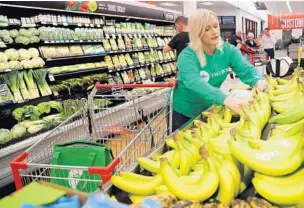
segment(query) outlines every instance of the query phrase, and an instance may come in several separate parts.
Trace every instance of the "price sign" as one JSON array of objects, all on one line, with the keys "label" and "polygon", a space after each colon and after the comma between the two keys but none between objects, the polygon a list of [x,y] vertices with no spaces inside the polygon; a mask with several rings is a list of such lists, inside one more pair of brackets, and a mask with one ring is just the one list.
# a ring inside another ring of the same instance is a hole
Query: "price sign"
[{"label": "price sign", "polygon": [[116,38],[115,34],[112,34],[112,38],[116,39],[114,38]]},{"label": "price sign", "polygon": [[52,22],[53,26],[57,26],[57,22],[53,22],[53,24]]},{"label": "price sign", "polygon": [[89,23],[88,25],[86,22],[85,27],[89,27]]},{"label": "price sign", "polygon": [[53,91],[53,95],[55,96],[59,96],[59,93],[57,91]]},{"label": "price sign", "polygon": [[100,28],[102,26],[99,24],[97,24],[97,27]]},{"label": "price sign", "polygon": [[109,39],[110,38],[108,34],[106,34],[106,39]]},{"label": "price sign", "polygon": [[80,23],[78,23],[77,26],[81,27],[83,25]]},{"label": "price sign", "polygon": [[52,74],[47,75],[49,76],[49,80],[52,82],[55,81],[54,75]]},{"label": "price sign", "polygon": [[94,24],[90,24],[90,27],[94,27]]},{"label": "price sign", "polygon": [[68,23],[64,22],[63,25],[64,26],[68,26]]}]

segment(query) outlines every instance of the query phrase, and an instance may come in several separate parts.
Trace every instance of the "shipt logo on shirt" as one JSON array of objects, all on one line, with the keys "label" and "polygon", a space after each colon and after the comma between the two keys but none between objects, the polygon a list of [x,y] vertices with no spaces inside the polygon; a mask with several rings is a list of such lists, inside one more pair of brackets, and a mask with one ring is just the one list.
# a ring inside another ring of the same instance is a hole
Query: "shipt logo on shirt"
[{"label": "shipt logo on shirt", "polygon": [[210,76],[208,72],[204,71],[200,71],[200,77],[203,78],[204,81],[208,82],[210,78]]}]

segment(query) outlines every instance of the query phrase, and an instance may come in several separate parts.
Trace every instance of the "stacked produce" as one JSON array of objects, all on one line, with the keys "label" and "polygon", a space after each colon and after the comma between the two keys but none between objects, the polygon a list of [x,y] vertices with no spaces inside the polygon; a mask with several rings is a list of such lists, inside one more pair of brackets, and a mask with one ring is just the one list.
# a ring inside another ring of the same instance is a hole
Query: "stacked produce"
[{"label": "stacked produce", "polygon": [[[302,135],[304,114],[303,103],[294,101],[294,107],[281,114],[271,117],[271,106],[273,98],[272,92],[276,89],[271,86],[268,92],[261,92],[254,88],[251,102],[241,105],[241,112],[239,121],[235,121],[234,115],[228,108],[221,106],[214,106],[206,112],[202,112],[203,120],[193,120],[194,128],[176,132],[173,137],[166,139],[166,145],[172,149],[161,155],[156,154],[151,158],[141,157],[137,158],[138,164],[153,176],[147,176],[126,172],[122,172],[111,179],[112,184],[120,189],[129,193],[130,199],[149,196],[162,193],[169,193],[181,200],[193,201],[191,203],[203,202],[212,199],[218,202],[217,206],[226,207],[274,207],[264,200],[258,199],[242,206],[239,203],[238,195],[244,192],[251,182],[258,193],[267,200],[279,206],[286,205],[303,207],[304,187],[299,178],[303,172],[302,163],[303,136]],[[268,122],[281,124],[275,126],[271,136],[267,141],[261,140],[261,132]],[[303,84],[298,81],[298,87]],[[301,76],[296,72],[294,76]]]},{"label": "stacked produce", "polygon": [[13,43],[13,42],[22,44],[27,45],[30,43],[38,43],[40,40],[38,36],[39,36],[39,31],[35,28],[23,29],[25,28],[20,28],[19,30],[13,29],[14,30],[9,30],[3,29],[5,30],[0,30],[0,40],[1,40],[5,43]]},{"label": "stacked produce", "polygon": [[8,49],[3,52],[0,52],[0,72],[2,72],[6,70],[16,70],[25,69],[38,68],[42,67],[46,64],[45,63],[42,58],[39,57],[39,51],[35,48],[29,48],[28,50],[24,49],[18,49],[20,50],[12,49]]},{"label": "stacked produce", "polygon": [[89,90],[93,88],[95,83],[98,82],[99,82],[103,83],[107,81],[108,77],[108,75],[106,74],[94,74],[96,75],[84,76],[81,78],[73,78],[62,81],[60,82],[62,83],[51,85],[50,87],[53,94],[59,93],[63,91],[67,91],[69,95],[73,89],[77,87],[83,88],[84,87],[88,89]]},{"label": "stacked produce", "polygon": [[[39,70],[18,71],[14,71],[7,73],[1,75],[0,78],[2,78],[9,88],[13,96],[14,100],[14,102],[18,102],[26,100],[33,99],[37,98],[41,96],[46,96],[52,94],[51,90],[46,80],[47,69],[41,69]],[[40,90],[40,95],[39,93]]]},{"label": "stacked produce", "polygon": [[0,144],[4,144],[10,141],[27,136],[33,135],[39,132],[44,131],[51,129],[55,127],[77,111],[81,109],[86,105],[85,101],[81,100],[66,100],[64,101],[52,101],[39,103],[37,106],[30,105],[26,105],[20,108],[16,108],[13,112],[13,116],[18,123],[13,126],[11,130],[7,129],[0,129]]},{"label": "stacked produce", "polygon": [[13,97],[6,83],[0,79],[0,106],[3,105],[13,103]]}]

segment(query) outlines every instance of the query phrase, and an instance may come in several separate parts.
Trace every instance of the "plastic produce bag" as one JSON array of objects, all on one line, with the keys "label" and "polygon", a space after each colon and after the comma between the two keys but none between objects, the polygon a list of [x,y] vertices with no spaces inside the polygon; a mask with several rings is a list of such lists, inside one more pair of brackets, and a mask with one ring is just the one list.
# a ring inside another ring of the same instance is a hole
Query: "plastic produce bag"
[{"label": "plastic produce bag", "polygon": [[252,91],[248,90],[233,90],[229,93],[232,97],[233,98],[245,100],[251,100],[252,98]]},{"label": "plastic produce bag", "polygon": [[37,206],[26,203],[25,203],[20,207],[23,208],[81,208],[80,202],[78,196],[75,196],[71,197],[62,197],[57,200],[57,201],[52,204],[47,205]]},{"label": "plastic produce bag", "polygon": [[91,194],[90,193],[89,198],[83,207],[84,208],[93,208],[97,207],[108,208],[128,208],[128,206],[120,203],[116,201],[114,201],[105,196],[106,195],[100,194]]}]

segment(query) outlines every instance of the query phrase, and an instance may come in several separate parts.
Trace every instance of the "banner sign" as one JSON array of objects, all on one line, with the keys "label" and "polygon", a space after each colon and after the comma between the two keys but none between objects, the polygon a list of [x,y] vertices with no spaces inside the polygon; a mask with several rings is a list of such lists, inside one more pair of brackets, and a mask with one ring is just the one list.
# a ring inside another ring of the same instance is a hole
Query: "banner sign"
[{"label": "banner sign", "polygon": [[0,1],[0,4],[7,5],[16,5],[33,7],[50,8],[48,9],[65,10],[82,12],[91,13],[97,13],[107,15],[115,15],[129,17],[140,18],[144,18],[154,20],[158,20],[169,21],[173,23],[175,19],[179,16],[178,13],[166,12],[167,11],[157,10],[152,8],[148,8],[127,4],[110,1],[98,1],[92,0],[90,1],[10,1],[4,2],[6,1]]},{"label": "banner sign", "polygon": [[268,15],[268,28],[272,30],[280,30],[284,29],[288,30],[293,29],[304,29],[304,13],[289,13],[291,14],[273,15]]}]

